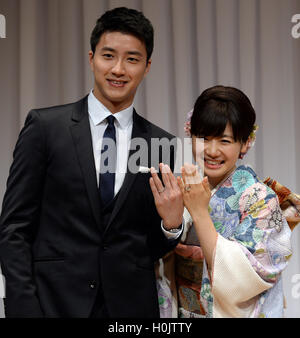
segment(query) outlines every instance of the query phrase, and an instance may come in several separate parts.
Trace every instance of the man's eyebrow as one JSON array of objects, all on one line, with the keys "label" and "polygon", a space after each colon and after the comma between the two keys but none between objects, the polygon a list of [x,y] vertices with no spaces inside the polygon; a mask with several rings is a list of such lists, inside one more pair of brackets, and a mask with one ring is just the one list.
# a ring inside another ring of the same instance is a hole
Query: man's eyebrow
[{"label": "man's eyebrow", "polygon": [[100,49],[103,51],[117,52],[116,51],[116,50],[110,47],[105,46]]},{"label": "man's eyebrow", "polygon": [[[143,57],[143,55],[140,51],[134,50],[130,51],[128,51],[127,54],[130,55],[134,55],[138,56]],[[105,46],[101,48],[101,51],[105,52],[103,51],[116,52],[114,53],[118,52],[113,48],[111,47]]]},{"label": "man's eyebrow", "polygon": [[128,54],[131,55],[136,55],[142,57],[143,57],[143,54],[141,52],[137,51],[129,51]]}]

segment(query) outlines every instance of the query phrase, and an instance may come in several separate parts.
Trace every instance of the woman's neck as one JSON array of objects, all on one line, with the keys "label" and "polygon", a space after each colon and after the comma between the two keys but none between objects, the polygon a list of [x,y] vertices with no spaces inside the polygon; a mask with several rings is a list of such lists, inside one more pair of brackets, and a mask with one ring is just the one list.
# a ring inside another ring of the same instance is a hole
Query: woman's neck
[{"label": "woman's neck", "polygon": [[212,178],[212,180],[209,176],[208,179],[210,185],[210,189],[212,190],[216,188],[216,187],[222,183],[235,171],[236,167],[235,165],[230,171],[226,173],[227,174],[223,176],[218,178]]}]

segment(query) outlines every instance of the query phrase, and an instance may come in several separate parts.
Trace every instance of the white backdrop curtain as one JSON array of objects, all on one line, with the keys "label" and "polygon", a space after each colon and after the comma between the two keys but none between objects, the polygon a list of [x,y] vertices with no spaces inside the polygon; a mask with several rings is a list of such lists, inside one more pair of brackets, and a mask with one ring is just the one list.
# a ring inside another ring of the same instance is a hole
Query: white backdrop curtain
[{"label": "white backdrop curtain", "polygon": [[[6,39],[0,39],[0,203],[3,197],[13,150],[19,132],[29,109],[72,102],[79,99],[89,92],[93,84],[93,78],[88,63],[89,39],[97,18],[107,10],[119,6],[125,6],[142,10],[152,22],[156,32],[152,69],[138,92],[135,105],[139,113],[170,132],[182,137],[185,116],[202,90],[216,84],[233,85],[246,92],[255,106],[259,127],[256,145],[245,160],[255,168],[261,178],[271,176],[300,194],[300,158],[299,154],[300,134],[300,39],[294,39],[290,33],[294,24],[290,21],[293,15],[300,12],[300,0],[121,0],[0,0],[0,13],[6,16]],[[300,225],[293,233],[293,256],[287,269],[284,273],[284,285],[287,302],[286,317],[300,317],[300,278],[300,247]],[[0,303],[0,317],[4,311]]]}]

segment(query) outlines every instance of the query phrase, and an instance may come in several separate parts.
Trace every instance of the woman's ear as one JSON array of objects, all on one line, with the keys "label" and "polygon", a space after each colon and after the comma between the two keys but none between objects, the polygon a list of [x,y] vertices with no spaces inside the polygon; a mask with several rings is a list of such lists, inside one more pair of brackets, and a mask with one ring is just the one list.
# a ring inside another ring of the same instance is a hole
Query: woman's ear
[{"label": "woman's ear", "polygon": [[242,153],[246,153],[249,148],[249,147],[251,140],[249,139],[244,143],[242,144],[241,151]]},{"label": "woman's ear", "polygon": [[244,159],[243,158],[246,154],[250,147],[251,140],[249,137],[248,140],[244,143],[242,144],[239,157],[240,159]]}]

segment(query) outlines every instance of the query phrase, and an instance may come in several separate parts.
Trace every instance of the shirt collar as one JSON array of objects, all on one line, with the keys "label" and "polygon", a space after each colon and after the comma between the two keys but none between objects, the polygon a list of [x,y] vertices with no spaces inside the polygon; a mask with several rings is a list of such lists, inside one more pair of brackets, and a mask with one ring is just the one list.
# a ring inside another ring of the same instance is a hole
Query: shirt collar
[{"label": "shirt collar", "polygon": [[[103,122],[108,116],[112,114],[94,95],[92,89],[88,97],[88,109],[90,117],[91,118],[94,125],[97,125]],[[133,103],[131,106],[121,111],[114,114],[113,114],[122,129],[128,127],[129,124],[132,123],[133,117]]]}]

